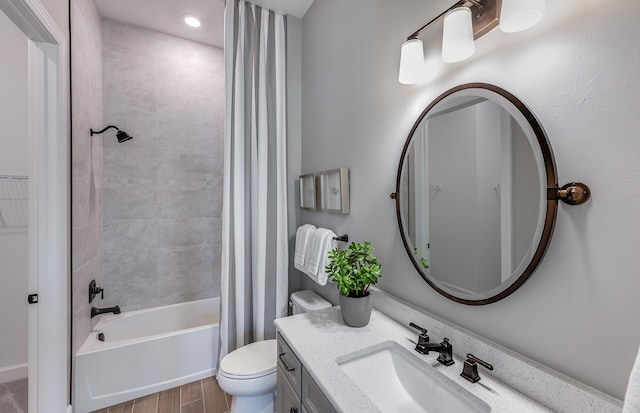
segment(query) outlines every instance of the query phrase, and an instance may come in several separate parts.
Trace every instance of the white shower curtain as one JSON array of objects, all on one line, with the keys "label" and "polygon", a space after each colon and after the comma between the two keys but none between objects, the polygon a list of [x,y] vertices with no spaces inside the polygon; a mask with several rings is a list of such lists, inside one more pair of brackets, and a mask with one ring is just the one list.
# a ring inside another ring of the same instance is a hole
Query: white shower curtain
[{"label": "white shower curtain", "polygon": [[286,123],[285,52],[286,24],[284,16],[243,1],[227,0],[225,12],[225,47],[226,115],[224,151],[224,181],[222,227],[220,359],[235,349],[249,343],[275,337],[274,319],[286,315],[288,300],[288,255],[286,173]]}]

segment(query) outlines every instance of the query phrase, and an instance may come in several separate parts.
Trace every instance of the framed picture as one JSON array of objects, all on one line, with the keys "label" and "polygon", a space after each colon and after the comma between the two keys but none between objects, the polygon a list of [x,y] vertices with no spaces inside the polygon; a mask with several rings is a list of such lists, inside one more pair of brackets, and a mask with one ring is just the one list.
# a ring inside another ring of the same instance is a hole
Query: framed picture
[{"label": "framed picture", "polygon": [[316,209],[316,188],[315,183],[316,179],[314,173],[310,174],[306,174],[299,177],[300,192],[300,208],[315,211]]},{"label": "framed picture", "polygon": [[317,174],[317,181],[319,201],[319,210],[327,212],[343,214],[349,214],[350,210],[349,193],[349,172],[348,168],[338,168],[332,170],[321,172]]}]

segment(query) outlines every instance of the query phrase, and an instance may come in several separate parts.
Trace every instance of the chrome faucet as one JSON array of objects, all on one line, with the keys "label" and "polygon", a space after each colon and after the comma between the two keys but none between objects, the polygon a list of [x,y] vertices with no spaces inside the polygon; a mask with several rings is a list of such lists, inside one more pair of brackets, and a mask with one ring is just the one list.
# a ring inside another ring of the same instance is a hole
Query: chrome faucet
[{"label": "chrome faucet", "polygon": [[118,305],[117,305],[113,307],[104,308],[100,308],[92,307],[91,310],[91,318],[95,317],[95,316],[107,313],[119,314],[122,312],[121,311]]},{"label": "chrome faucet", "polygon": [[446,366],[449,366],[455,363],[452,356],[452,346],[450,343],[448,338],[444,338],[441,343],[431,343],[428,335],[426,334],[427,330],[411,322],[410,326],[420,331],[421,333],[418,338],[418,342],[415,348],[416,351],[422,354],[429,354],[432,350],[441,353],[436,360]]}]

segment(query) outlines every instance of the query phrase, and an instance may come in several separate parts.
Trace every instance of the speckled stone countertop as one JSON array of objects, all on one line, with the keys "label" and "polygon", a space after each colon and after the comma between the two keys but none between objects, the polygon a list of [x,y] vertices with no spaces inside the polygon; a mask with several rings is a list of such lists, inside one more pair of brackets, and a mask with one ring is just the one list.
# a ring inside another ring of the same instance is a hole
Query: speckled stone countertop
[{"label": "speckled stone countertop", "polygon": [[[278,330],[299,358],[305,368],[338,411],[353,413],[368,413],[380,411],[349,377],[342,370],[336,361],[356,352],[391,341],[409,350],[415,357],[415,363],[425,363],[432,366],[442,373],[449,385],[463,393],[461,389],[465,389],[488,405],[492,412],[548,412],[552,411],[491,376],[485,369],[479,368],[481,381],[473,384],[460,377],[464,361],[455,356],[455,365],[445,367],[436,361],[437,353],[422,355],[414,351],[417,332],[396,322],[374,308],[369,325],[361,328],[354,328],[344,325],[338,306],[329,309],[282,318],[274,321]],[[432,341],[439,341],[440,338],[433,337]],[[456,343],[452,341],[455,353]]]}]

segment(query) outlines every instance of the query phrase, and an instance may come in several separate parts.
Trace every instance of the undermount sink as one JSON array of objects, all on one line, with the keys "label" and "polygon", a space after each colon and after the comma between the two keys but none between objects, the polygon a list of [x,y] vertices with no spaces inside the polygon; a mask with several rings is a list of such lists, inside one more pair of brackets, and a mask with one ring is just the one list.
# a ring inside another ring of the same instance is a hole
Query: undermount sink
[{"label": "undermount sink", "polygon": [[[491,412],[490,407],[485,403],[439,372],[432,366],[424,362],[397,343],[388,341],[354,353],[339,357],[336,361],[340,367],[347,375],[382,412],[423,413],[440,413],[451,412],[462,413]],[[459,368],[455,365],[447,368]]]}]

